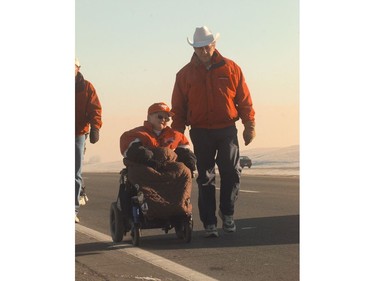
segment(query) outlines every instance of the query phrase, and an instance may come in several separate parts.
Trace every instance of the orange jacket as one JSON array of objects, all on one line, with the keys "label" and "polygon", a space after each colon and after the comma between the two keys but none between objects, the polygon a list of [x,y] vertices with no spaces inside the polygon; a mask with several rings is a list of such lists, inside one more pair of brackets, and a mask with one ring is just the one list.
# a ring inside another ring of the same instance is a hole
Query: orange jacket
[{"label": "orange jacket", "polygon": [[76,79],[75,104],[75,134],[76,136],[85,134],[89,132],[90,126],[93,128],[100,129],[102,125],[102,108],[94,86],[88,81],[84,79],[81,73],[78,73]]},{"label": "orange jacket", "polygon": [[177,148],[177,147],[188,148],[190,149],[189,142],[185,136],[185,135],[169,127],[164,128],[159,136],[153,131],[152,126],[148,121],[144,121],[144,125],[125,132],[121,135],[120,140],[120,151],[123,157],[125,157],[126,152],[131,144],[138,139],[146,148],[167,147],[173,150]]},{"label": "orange jacket", "polygon": [[255,125],[254,112],[251,96],[240,67],[232,61],[224,57],[215,49],[212,60],[212,66],[208,71],[195,54],[193,54],[191,61],[180,70],[177,74],[172,96],[172,109],[171,111],[175,113],[171,127],[182,132],[184,131],[185,127],[190,125],[192,127],[214,129],[227,127],[233,125],[240,117],[243,123],[250,121]]}]

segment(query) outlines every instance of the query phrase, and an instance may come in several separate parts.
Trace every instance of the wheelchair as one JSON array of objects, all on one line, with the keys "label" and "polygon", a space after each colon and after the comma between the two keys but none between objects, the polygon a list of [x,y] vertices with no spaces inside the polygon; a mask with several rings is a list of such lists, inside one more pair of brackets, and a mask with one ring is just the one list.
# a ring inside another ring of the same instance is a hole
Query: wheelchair
[{"label": "wheelchair", "polygon": [[[130,183],[128,176],[128,168],[123,168],[120,173],[120,182],[118,195],[116,201],[111,203],[110,210],[110,231],[113,242],[121,242],[128,232],[129,232],[134,246],[139,246],[143,230],[160,228],[167,234],[171,229],[175,229],[176,237],[186,243],[190,243],[191,241],[193,228],[193,221],[192,214],[190,213],[182,215],[181,214],[177,215],[172,214],[167,218],[148,217],[148,199],[144,194],[141,187],[137,184]],[[189,202],[184,202],[187,204],[191,204],[189,198]]]}]

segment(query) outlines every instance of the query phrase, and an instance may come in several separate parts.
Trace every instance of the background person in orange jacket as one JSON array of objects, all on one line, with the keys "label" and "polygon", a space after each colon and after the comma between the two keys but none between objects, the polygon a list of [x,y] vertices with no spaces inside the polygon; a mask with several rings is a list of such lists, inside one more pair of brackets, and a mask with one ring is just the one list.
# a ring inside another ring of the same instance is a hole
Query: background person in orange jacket
[{"label": "background person in orange jacket", "polygon": [[233,217],[235,200],[237,199],[240,183],[241,168],[239,162],[239,147],[235,122],[240,119],[244,125],[243,138],[247,146],[255,136],[255,126],[254,111],[251,96],[240,68],[237,64],[221,55],[216,48],[216,44],[219,34],[213,35],[207,26],[196,28],[192,42],[188,38],[188,43],[195,49],[191,61],[177,73],[172,96],[172,103],[173,121],[171,127],[183,133],[186,126],[190,126],[190,136],[194,146],[194,152],[197,158],[197,165],[198,175],[197,180],[199,191],[198,203],[200,218],[204,225],[206,232],[206,237],[218,237],[216,210],[215,187],[215,164],[217,164],[221,178],[219,215],[223,222],[223,230],[227,232],[234,232],[236,227]]},{"label": "background person in orange jacket", "polygon": [[102,120],[101,116],[102,112],[102,108],[94,86],[89,81],[85,80],[83,76],[80,72],[81,65],[77,58],[75,60],[75,222],[78,223],[79,219],[77,215],[79,210],[79,199],[82,186],[82,164],[85,146],[85,141],[88,134],[91,143],[96,143],[99,139],[99,131],[102,125]]},{"label": "background person in orange jacket", "polygon": [[156,169],[158,164],[153,158],[153,154],[152,149],[159,147],[167,147],[173,150],[178,156],[177,161],[184,163],[192,172],[196,169],[196,157],[190,149],[190,145],[188,140],[185,135],[167,126],[171,116],[173,115],[166,103],[161,102],[152,104],[148,109],[147,118],[143,125],[123,133],[120,138],[120,151],[123,157],[135,162],[150,166]]}]

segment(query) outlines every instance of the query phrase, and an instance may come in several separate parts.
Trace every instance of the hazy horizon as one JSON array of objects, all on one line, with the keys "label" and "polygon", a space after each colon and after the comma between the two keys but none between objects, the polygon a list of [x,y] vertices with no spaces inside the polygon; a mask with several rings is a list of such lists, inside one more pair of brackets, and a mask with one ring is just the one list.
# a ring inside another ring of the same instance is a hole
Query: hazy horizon
[{"label": "hazy horizon", "polygon": [[[261,153],[266,152],[264,153],[269,153],[273,151],[284,150],[286,150],[290,148],[298,147],[298,152],[299,150],[299,144],[294,144],[296,145],[292,145],[277,147],[259,147],[253,148],[245,147],[245,149],[240,149],[240,155],[244,155],[249,156],[253,153]],[[102,161],[102,160],[99,155],[93,155],[89,158],[85,156],[83,162],[85,164],[105,163],[118,162],[122,162],[122,157],[119,153],[118,158],[118,159],[106,161]]]},{"label": "hazy horizon", "polygon": [[[300,163],[299,154],[300,156],[299,145],[294,145],[292,146],[268,148],[255,148],[241,152],[241,155],[250,157],[252,161],[252,166],[250,169],[246,168],[242,169],[242,174],[255,175],[268,175],[299,176]],[[88,161],[84,161],[83,169],[83,173],[87,172],[90,173],[119,173],[124,167],[121,157],[115,161],[106,162],[94,161],[90,162]]]}]

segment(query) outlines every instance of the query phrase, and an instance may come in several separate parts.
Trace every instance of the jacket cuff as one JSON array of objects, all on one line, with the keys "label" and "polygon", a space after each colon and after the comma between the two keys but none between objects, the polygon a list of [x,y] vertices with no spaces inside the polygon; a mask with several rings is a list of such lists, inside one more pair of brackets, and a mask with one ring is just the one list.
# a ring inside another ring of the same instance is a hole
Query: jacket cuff
[{"label": "jacket cuff", "polygon": [[243,123],[245,128],[248,129],[254,129],[255,125],[255,123],[250,120],[248,121],[247,121]]}]

